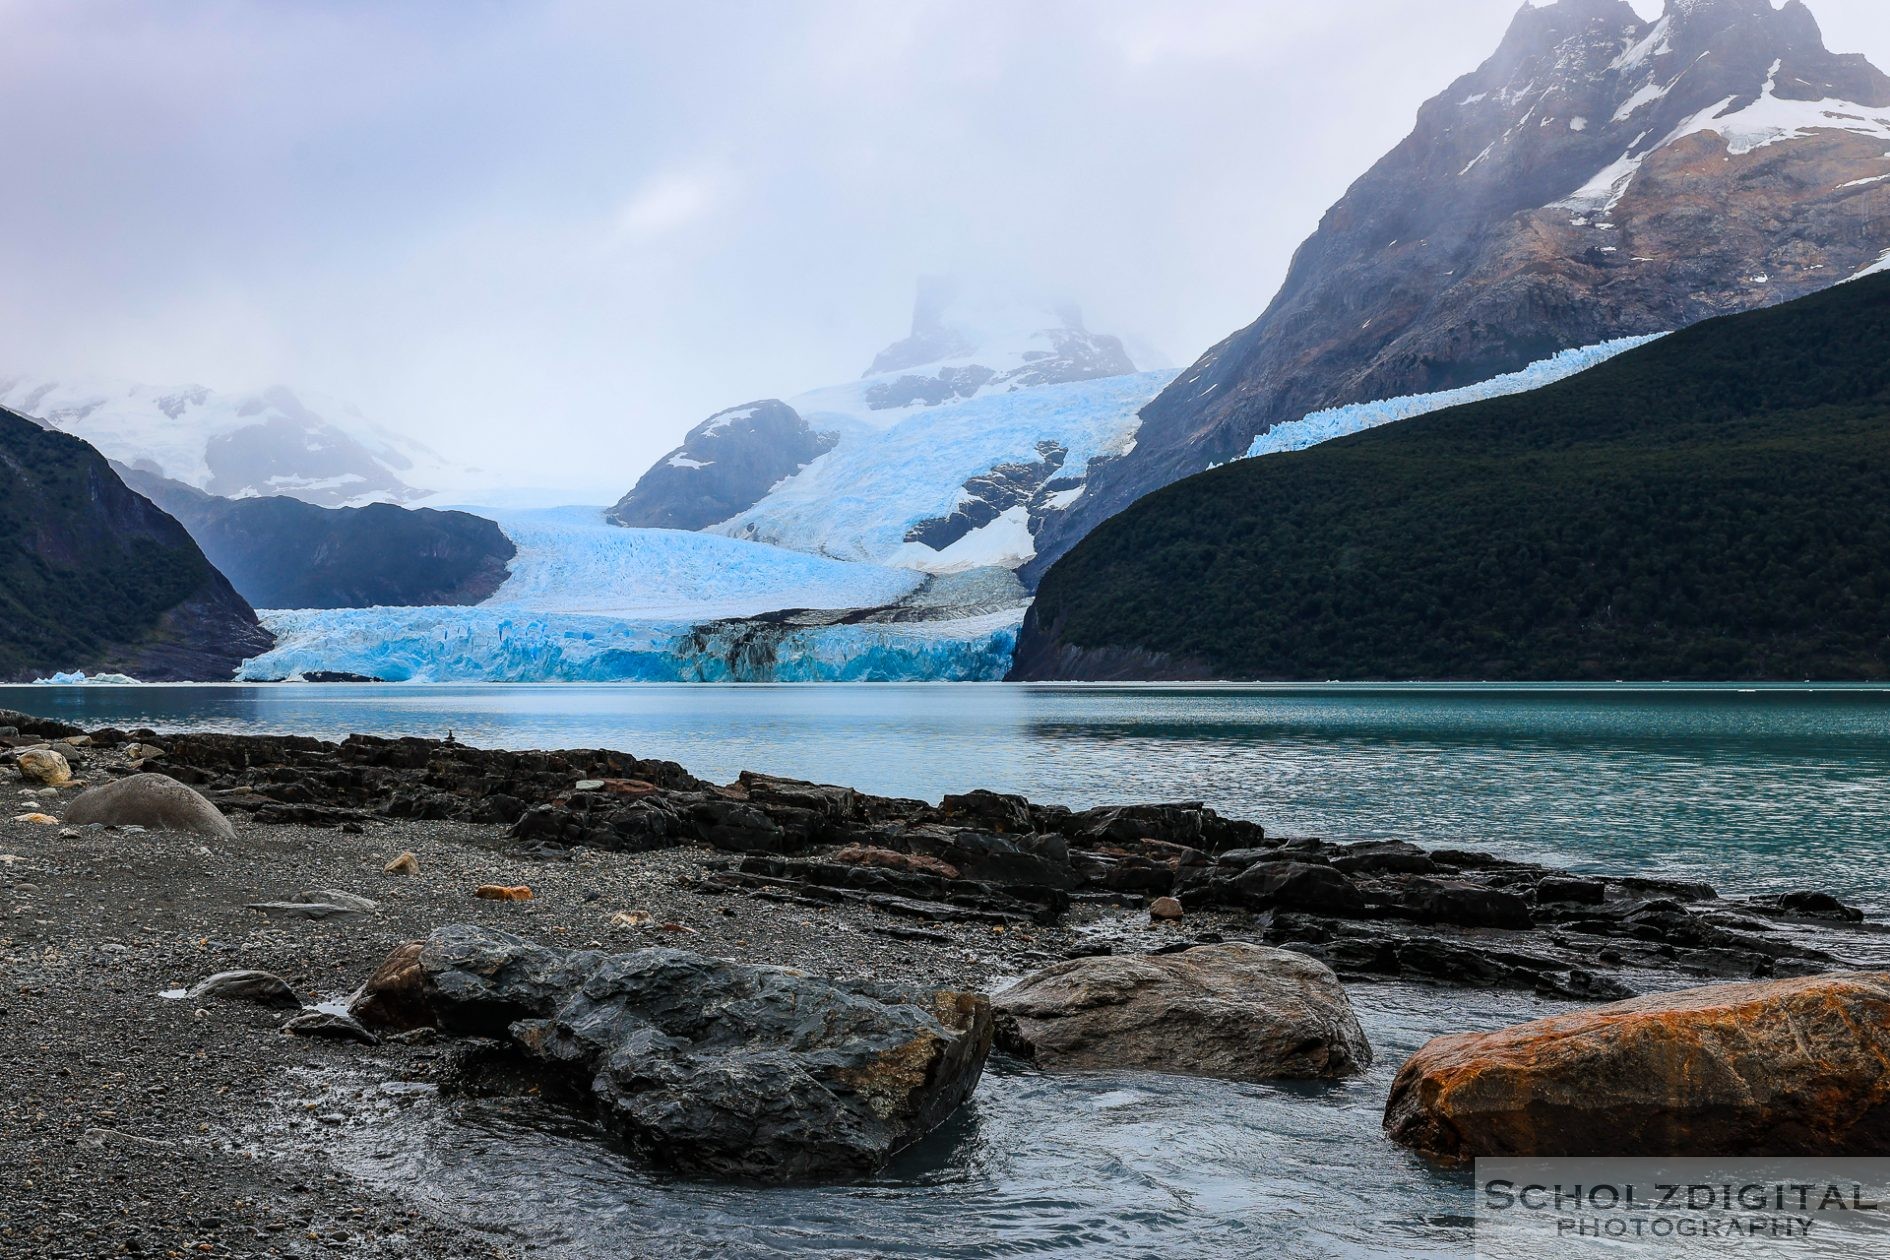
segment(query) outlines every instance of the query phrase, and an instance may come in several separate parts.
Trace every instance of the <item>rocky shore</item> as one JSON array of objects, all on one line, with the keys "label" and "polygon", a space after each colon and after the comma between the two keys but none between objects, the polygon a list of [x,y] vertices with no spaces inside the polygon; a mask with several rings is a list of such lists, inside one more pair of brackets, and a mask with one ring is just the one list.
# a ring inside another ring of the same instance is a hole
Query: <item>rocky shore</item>
[{"label": "rocky shore", "polygon": [[[1880,927],[1815,889],[1771,899],[1722,897],[1707,885],[1577,876],[1469,850],[1279,838],[1195,804],[1071,810],[975,791],[927,804],[750,774],[727,786],[702,782],[677,765],[606,751],[504,752],[426,740],[308,739],[78,729],[0,712],[5,807],[0,813],[0,1065],[11,1087],[0,1153],[15,1207],[0,1224],[0,1254],[511,1255],[507,1243],[345,1175],[323,1156],[323,1124],[349,1124],[311,1091],[308,1124],[286,1129],[276,1117],[299,1072],[365,1072],[389,1091],[465,1078],[469,1043],[524,1035],[502,1022],[438,1033],[367,1014],[358,1037],[347,1014],[349,995],[404,947],[440,948],[447,927],[598,962],[669,957],[697,982],[770,988],[775,968],[835,981],[821,1001],[892,1003],[896,1047],[950,1032],[903,1011],[942,993],[997,993],[998,1047],[1052,1070],[1108,1062],[1253,1080],[1272,1074],[1343,1075],[1371,1057],[1333,979],[1517,988],[1559,998],[1610,1000],[1716,980],[1807,976],[1874,961],[1884,950]],[[85,792],[148,775],[193,787],[229,821],[226,835],[83,823]],[[525,1045],[544,1061],[597,1065],[608,1047],[566,987],[547,1000]],[[1162,1039],[1131,1018],[1110,1024],[1057,993],[1086,965],[1191,1035]],[[1229,1002],[1277,1011],[1299,1005],[1324,1040],[1312,1049],[1272,1026],[1229,1024]],[[281,978],[291,999],[230,1000],[196,987],[216,973],[254,970]],[[771,1026],[760,1016],[714,1036],[660,1021],[645,1033],[705,1047],[752,1046]],[[635,1149],[664,1150],[667,1114],[599,1119]],[[1207,979],[1203,945],[1238,944]],[[928,1066],[901,1088],[929,1090],[942,1081]],[[1278,1039],[1279,1055],[1257,1062],[1249,1047]],[[919,1128],[931,1095],[911,1094]],[[1309,962],[1275,965],[1276,946]]]}]

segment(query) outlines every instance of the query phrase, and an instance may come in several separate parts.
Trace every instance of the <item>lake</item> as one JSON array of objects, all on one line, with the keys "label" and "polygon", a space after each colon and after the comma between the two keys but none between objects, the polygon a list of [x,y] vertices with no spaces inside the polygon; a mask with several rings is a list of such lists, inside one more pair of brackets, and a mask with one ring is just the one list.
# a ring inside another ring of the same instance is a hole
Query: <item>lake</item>
[{"label": "lake", "polygon": [[672,760],[719,782],[745,768],[927,799],[980,786],[1074,806],[1126,801],[1197,800],[1286,834],[1399,837],[1434,845],[1464,843],[1578,868],[1711,879],[1727,893],[1819,885],[1880,912],[1890,906],[1890,688],[1874,687],[1201,685],[1095,686],[981,684],[633,685],[276,685],[0,687],[0,705],[91,725],[313,734],[446,735],[493,747],[607,747]]}]

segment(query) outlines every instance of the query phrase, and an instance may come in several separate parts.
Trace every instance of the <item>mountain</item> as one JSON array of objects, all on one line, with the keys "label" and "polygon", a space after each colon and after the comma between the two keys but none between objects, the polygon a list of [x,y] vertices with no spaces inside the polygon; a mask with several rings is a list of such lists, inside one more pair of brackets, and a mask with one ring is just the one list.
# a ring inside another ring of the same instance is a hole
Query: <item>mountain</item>
[{"label": "mountain", "polygon": [[1890,677],[1890,343],[1890,274],[1883,273],[1769,309],[1712,320],[1619,356],[1557,385],[1432,413],[1301,450],[1239,461],[1158,491],[1101,526],[1046,573],[1020,637],[1012,678],[1439,679],[1880,679]]},{"label": "mountain", "polygon": [[1522,8],[1494,56],[1421,107],[1413,132],[1352,185],[1295,254],[1281,289],[1257,320],[1212,348],[1146,407],[1133,450],[1092,470],[1083,499],[1047,521],[1025,575],[1031,582],[1096,524],[1159,487],[1244,453],[1259,434],[1326,408],[1467,386],[1570,349],[1664,331],[1813,292],[1890,257],[1890,80],[1860,57],[1827,52],[1813,15],[1797,0],[1775,10],[1766,0],[1671,0],[1661,18],[1648,23],[1622,0],[1562,0]]},{"label": "mountain", "polygon": [[249,606],[205,557],[180,524],[124,485],[101,455],[83,442],[0,408],[0,680],[25,681],[63,671],[123,673],[143,680],[228,680],[243,659],[268,649],[273,642]]},{"label": "mountain", "polygon": [[1124,451],[1136,441],[1137,412],[1173,375],[1139,370],[1117,337],[1088,331],[1074,305],[929,280],[921,284],[909,335],[880,351],[862,379],[721,412],[691,430],[683,445],[655,465],[612,512],[617,523],[694,528],[845,560],[947,573],[989,567],[1013,569],[1031,559],[1043,521],[1083,495],[1089,463]]},{"label": "mountain", "polygon": [[832,447],[838,440],[834,433],[816,433],[793,408],[778,400],[768,399],[721,411],[691,429],[682,444],[650,469],[608,514],[611,520],[622,526],[702,530],[758,503],[772,487]]},{"label": "mountain", "polygon": [[121,478],[181,523],[215,566],[253,606],[266,609],[355,608],[383,605],[467,605],[487,599],[504,583],[516,547],[493,521],[468,513],[374,503],[360,508],[325,508],[285,496],[228,500],[148,472],[117,466]]},{"label": "mountain", "polygon": [[164,388],[117,383],[68,382],[34,377],[0,377],[0,404],[82,438],[112,460],[227,498],[285,495],[323,506],[357,505],[377,501],[405,502],[426,496],[428,490],[415,486],[449,471],[438,455],[369,421],[348,403],[305,396],[280,386],[249,394],[228,394],[197,385]]}]

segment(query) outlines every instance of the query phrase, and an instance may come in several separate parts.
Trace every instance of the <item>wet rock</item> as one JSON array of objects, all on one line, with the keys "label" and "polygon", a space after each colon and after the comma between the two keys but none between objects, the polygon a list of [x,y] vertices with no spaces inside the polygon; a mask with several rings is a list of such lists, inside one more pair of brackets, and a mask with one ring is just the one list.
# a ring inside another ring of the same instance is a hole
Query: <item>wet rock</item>
[{"label": "wet rock", "polygon": [[428,1004],[420,961],[423,942],[415,941],[398,946],[349,998],[347,1004],[348,1014],[370,1029],[403,1031],[432,1026],[434,1017]]},{"label": "wet rock", "polygon": [[1605,900],[1606,885],[1600,880],[1550,875],[1542,877],[1535,883],[1535,893],[1538,903],[1559,902],[1599,905]]},{"label": "wet rock", "polygon": [[993,999],[1000,1046],[1052,1070],[1137,1069],[1250,1081],[1284,1077],[1342,1077],[1362,1072],[1370,1065],[1372,1052],[1342,987],[1329,967],[1299,953],[1246,943],[1224,943],[1158,955],[1089,957],[1064,961],[1028,976]]},{"label": "wet rock", "polygon": [[190,987],[182,996],[187,1000],[197,1001],[220,1000],[246,1002],[260,1005],[299,1009],[303,1004],[296,992],[284,979],[270,972],[258,970],[234,970],[213,974]]},{"label": "wet rock", "polygon": [[1342,847],[1330,859],[1335,868],[1348,873],[1375,873],[1428,874],[1438,869],[1427,853],[1414,844],[1403,841],[1364,842]]},{"label": "wet rock", "polygon": [[67,812],[67,821],[76,825],[141,826],[149,829],[184,832],[214,839],[233,839],[236,832],[226,817],[212,803],[195,790],[163,774],[142,773],[86,790],[74,799]]},{"label": "wet rock", "polygon": [[1037,811],[1027,799],[1021,795],[997,793],[982,789],[962,794],[948,794],[941,799],[940,812],[948,820],[1002,834],[1026,834],[1039,830]]},{"label": "wet rock", "polygon": [[1489,1032],[1436,1037],[1408,1061],[1393,1084],[1384,1123],[1392,1139],[1447,1161],[1506,1156],[1687,1156],[1696,1157],[1877,1156],[1890,1154],[1890,972],[1839,972],[1793,979],[1711,986],[1645,997]]},{"label": "wet rock", "polygon": [[1865,917],[1862,910],[1845,904],[1829,894],[1817,891],[1792,891],[1781,895],[1775,899],[1776,908],[1781,912],[1799,917],[1825,919],[1843,922],[1861,922]]},{"label": "wet rock", "polygon": [[19,752],[15,760],[16,767],[24,780],[57,788],[72,779],[70,763],[63,754],[51,748],[30,748]]},{"label": "wet rock", "polygon": [[519,902],[532,900],[533,896],[532,890],[527,886],[522,885],[510,886],[495,884],[477,886],[473,894],[476,898],[496,901]]},{"label": "wet rock", "polygon": [[1401,885],[1392,902],[1402,913],[1420,921],[1430,923],[1442,922],[1461,926],[1527,929],[1532,923],[1527,902],[1516,894],[1465,881],[1418,878]]},{"label": "wet rock", "polygon": [[959,879],[961,873],[957,868],[937,858],[922,854],[904,853],[893,850],[861,845],[848,845],[834,852],[830,861],[845,865],[862,865],[930,875],[947,880]]},{"label": "wet rock", "polygon": [[1177,921],[1183,918],[1183,907],[1179,900],[1171,896],[1164,896],[1156,899],[1150,904],[1149,913],[1152,921]]},{"label": "wet rock", "polygon": [[402,853],[390,861],[384,866],[383,871],[387,874],[410,875],[419,873],[419,865],[416,855],[410,851]]},{"label": "wet rock", "polygon": [[1338,912],[1356,912],[1364,909],[1364,899],[1351,879],[1332,867],[1292,861],[1269,861],[1250,866],[1230,882],[1240,900],[1253,907]]},{"label": "wet rock", "polygon": [[979,995],[872,982],[823,980],[797,971],[723,961],[675,949],[653,948],[615,955],[540,947],[513,935],[459,925],[435,931],[420,951],[421,986],[440,1027],[455,1034],[498,1039],[551,1082],[570,1086],[571,1096],[645,1159],[690,1173],[778,1181],[868,1176],[956,1109],[977,1083],[991,1040],[990,1005]]},{"label": "wet rock", "polygon": [[350,1041],[371,1045],[379,1043],[380,1038],[347,1013],[310,1008],[302,1014],[286,1020],[280,1027],[281,1031],[298,1035]]}]

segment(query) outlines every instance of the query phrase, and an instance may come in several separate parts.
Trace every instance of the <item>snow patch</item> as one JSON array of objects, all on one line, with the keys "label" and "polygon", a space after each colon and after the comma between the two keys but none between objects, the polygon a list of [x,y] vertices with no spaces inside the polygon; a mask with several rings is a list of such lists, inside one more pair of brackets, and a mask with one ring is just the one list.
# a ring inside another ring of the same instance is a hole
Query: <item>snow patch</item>
[{"label": "snow patch", "polygon": [[1255,437],[1246,454],[1248,458],[1308,448],[1332,439],[1461,404],[1530,391],[1573,376],[1622,353],[1650,343],[1664,333],[1619,339],[1564,351],[1512,373],[1503,374],[1480,383],[1445,391],[1398,397],[1316,411],[1297,421],[1282,423]]}]

